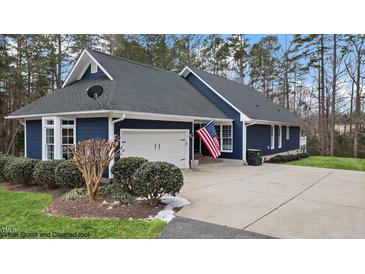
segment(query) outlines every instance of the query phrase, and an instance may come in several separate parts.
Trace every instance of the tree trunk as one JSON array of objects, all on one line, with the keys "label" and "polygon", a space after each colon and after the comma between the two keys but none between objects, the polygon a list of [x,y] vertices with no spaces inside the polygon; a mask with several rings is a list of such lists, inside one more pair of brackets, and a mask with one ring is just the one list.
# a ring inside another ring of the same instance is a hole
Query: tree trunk
[{"label": "tree trunk", "polygon": [[321,143],[321,155],[325,155],[326,154],[325,149],[326,145],[325,144],[325,98],[325,82],[324,53],[324,35],[322,34],[320,39],[321,43],[320,51],[321,61],[321,93],[320,95],[321,99],[321,103],[320,107],[321,111],[321,129],[320,133],[322,142]]},{"label": "tree trunk", "polygon": [[361,59],[360,55],[357,59],[357,67],[356,84],[356,88],[355,107],[355,115],[354,119],[355,125],[353,133],[354,138],[353,141],[353,157],[357,158],[358,156],[358,138],[359,126],[360,110],[361,106],[360,104],[361,86],[360,82],[361,80]]},{"label": "tree trunk", "polygon": [[349,133],[350,137],[352,137],[352,133],[353,121],[353,107],[354,91],[354,81],[352,81],[351,95],[350,106],[350,114]]},{"label": "tree trunk", "polygon": [[336,106],[336,94],[337,78],[336,69],[337,63],[336,65],[337,59],[337,45],[336,34],[334,34],[333,37],[333,69],[332,90],[332,95],[331,106],[332,108],[331,113],[330,142],[330,156],[334,156],[335,132],[335,126]]}]

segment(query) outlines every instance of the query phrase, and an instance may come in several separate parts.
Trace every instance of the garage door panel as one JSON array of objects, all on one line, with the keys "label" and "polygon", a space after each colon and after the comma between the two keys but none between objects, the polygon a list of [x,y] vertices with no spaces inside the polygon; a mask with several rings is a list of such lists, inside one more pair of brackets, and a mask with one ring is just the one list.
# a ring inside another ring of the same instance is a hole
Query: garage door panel
[{"label": "garage door panel", "polygon": [[181,168],[188,167],[189,159],[186,159],[186,155],[189,155],[189,146],[186,140],[187,131],[151,131],[147,130],[139,131],[124,131],[121,128],[121,135],[122,145],[125,149],[121,157],[136,156],[143,157],[151,161],[164,161],[172,163]]}]

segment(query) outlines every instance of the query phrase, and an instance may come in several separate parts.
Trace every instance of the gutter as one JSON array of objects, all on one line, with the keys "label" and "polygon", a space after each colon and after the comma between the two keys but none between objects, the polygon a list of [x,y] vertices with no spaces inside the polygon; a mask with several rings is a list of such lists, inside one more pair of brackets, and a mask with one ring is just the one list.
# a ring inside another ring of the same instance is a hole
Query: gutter
[{"label": "gutter", "polygon": [[121,121],[125,120],[126,116],[125,113],[123,113],[121,118],[115,119],[117,120],[113,120],[111,121],[112,123],[113,124],[114,124]]}]

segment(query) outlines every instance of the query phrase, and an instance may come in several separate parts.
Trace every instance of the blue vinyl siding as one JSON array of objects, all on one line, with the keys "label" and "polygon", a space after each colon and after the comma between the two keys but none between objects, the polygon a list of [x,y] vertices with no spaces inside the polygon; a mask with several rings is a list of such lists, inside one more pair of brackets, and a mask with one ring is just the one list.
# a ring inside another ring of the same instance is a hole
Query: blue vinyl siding
[{"label": "blue vinyl siding", "polygon": [[26,121],[26,135],[27,157],[29,158],[38,159],[42,159],[42,121],[40,120],[28,120],[30,121]]},{"label": "blue vinyl siding", "polygon": [[[190,135],[192,132],[192,123],[188,122],[163,121],[147,120],[127,119],[122,121],[115,124],[114,127],[114,132],[117,137],[120,138],[120,128],[137,129],[185,129],[189,130]],[[190,137],[189,139],[190,147],[189,151],[190,159],[192,159],[192,141]]]},{"label": "blue vinyl siding", "polygon": [[[109,139],[108,132],[108,118],[104,117],[100,118],[77,118],[76,121],[76,141],[78,142],[90,139],[94,139],[98,138],[103,139]],[[107,178],[109,174],[108,168],[103,176]]]},{"label": "blue vinyl siding", "polygon": [[270,148],[271,140],[271,125],[253,125],[248,127],[247,128],[247,149],[260,149],[263,156],[268,155],[294,150],[299,148],[300,136],[300,127],[290,127],[290,139],[286,141],[286,128],[284,125],[282,128],[282,148],[278,148],[279,127],[275,125],[275,148],[273,149]]},{"label": "blue vinyl siding", "polygon": [[108,139],[108,119],[107,117],[104,117],[100,118],[77,118],[76,121],[76,138],[77,142],[83,141],[84,140],[100,138],[103,139]]},{"label": "blue vinyl siding", "polygon": [[98,67],[98,69],[96,73],[91,73],[91,65],[89,65],[87,69],[81,78],[82,79],[87,79],[96,77],[101,76],[105,76],[104,72]]},{"label": "blue vinyl siding", "polygon": [[[221,157],[222,158],[238,159],[242,159],[242,123],[240,120],[240,113],[233,108],[225,102],[208,87],[193,74],[191,73],[185,78],[188,82],[205,96],[224,113],[231,119],[234,120],[232,125],[233,135],[233,153],[222,152]],[[206,150],[202,149],[203,154],[207,154]]]}]

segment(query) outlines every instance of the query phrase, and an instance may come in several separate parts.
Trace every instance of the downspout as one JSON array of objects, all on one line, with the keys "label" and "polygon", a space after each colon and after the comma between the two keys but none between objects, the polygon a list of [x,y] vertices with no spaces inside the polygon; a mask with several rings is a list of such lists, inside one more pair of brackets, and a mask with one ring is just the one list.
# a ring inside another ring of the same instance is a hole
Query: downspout
[{"label": "downspout", "polygon": [[256,123],[256,121],[251,121],[253,122],[250,122],[246,124],[245,123],[244,121],[243,124],[243,140],[244,138],[243,143],[245,144],[242,151],[242,158],[245,166],[246,164],[247,166],[246,152],[247,154],[247,127],[250,126],[255,125]]},{"label": "downspout", "polygon": [[[115,120],[114,121],[112,115],[110,116],[110,120],[109,125],[111,129],[109,129],[109,140],[114,140],[115,135],[114,128],[115,123],[119,122],[124,120],[126,116],[124,112],[121,117]],[[112,179],[113,177],[112,172],[111,174],[111,169],[114,164],[114,159],[110,162],[109,167],[109,179]]]},{"label": "downspout", "polygon": [[27,141],[26,126],[25,118],[24,121],[23,121],[19,119],[18,122],[19,120],[20,124],[24,126],[24,157],[27,157],[27,144],[26,146]]}]

